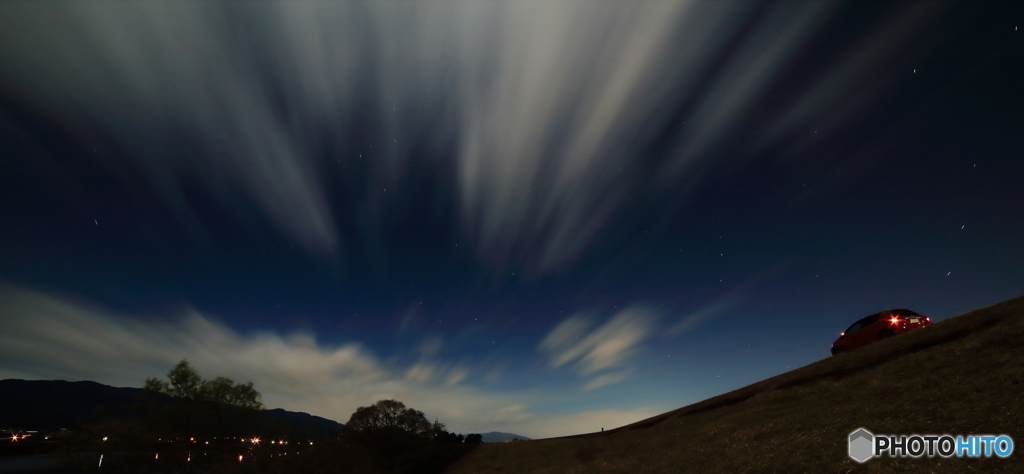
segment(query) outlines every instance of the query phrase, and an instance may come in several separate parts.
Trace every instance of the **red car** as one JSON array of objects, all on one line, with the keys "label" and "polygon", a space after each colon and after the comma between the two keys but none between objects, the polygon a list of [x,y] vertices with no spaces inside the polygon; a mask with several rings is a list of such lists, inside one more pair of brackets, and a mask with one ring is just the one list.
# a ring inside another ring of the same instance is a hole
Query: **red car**
[{"label": "red car", "polygon": [[854,349],[895,335],[912,331],[932,324],[929,318],[907,309],[892,309],[867,316],[856,322],[845,331],[841,335],[831,346],[832,355]]}]

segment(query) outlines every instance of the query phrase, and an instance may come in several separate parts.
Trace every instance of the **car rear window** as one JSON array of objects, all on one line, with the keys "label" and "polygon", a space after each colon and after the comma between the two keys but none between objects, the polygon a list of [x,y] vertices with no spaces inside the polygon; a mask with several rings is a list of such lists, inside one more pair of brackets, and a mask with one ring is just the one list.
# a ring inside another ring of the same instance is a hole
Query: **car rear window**
[{"label": "car rear window", "polygon": [[882,313],[877,313],[870,316],[863,318],[855,323],[849,328],[845,332],[845,334],[850,334],[855,332],[865,327],[878,321],[878,320]]},{"label": "car rear window", "polygon": [[917,313],[909,310],[903,309],[899,309],[901,310],[896,310],[890,311],[890,314],[894,316],[921,316]]}]

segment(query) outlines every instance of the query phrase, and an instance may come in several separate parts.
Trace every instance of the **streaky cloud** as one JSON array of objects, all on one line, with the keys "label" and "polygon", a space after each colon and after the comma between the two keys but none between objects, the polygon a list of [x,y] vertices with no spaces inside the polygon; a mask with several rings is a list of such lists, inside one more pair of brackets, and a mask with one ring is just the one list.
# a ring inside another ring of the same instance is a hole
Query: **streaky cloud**
[{"label": "streaky cloud", "polygon": [[[14,286],[0,285],[0,361],[0,379],[11,378],[32,379],[90,380],[115,386],[141,387],[147,377],[164,375],[180,359],[187,359],[204,377],[225,376],[240,382],[252,381],[268,407],[302,411],[345,423],[356,408],[383,399],[398,399],[461,432],[516,431],[531,437],[564,436],[599,420],[606,425],[636,421],[650,409],[606,410],[597,418],[591,413],[546,413],[543,406],[551,396],[527,389],[498,394],[472,385],[471,374],[480,368],[450,363],[435,357],[440,340],[429,339],[412,352],[421,358],[407,367],[389,365],[357,343],[323,346],[313,335],[300,332],[283,336],[269,331],[242,334],[192,309],[169,321],[120,314],[74,298],[56,296]],[[563,423],[552,423],[553,416]]]},{"label": "streaky cloud", "polygon": [[628,367],[631,357],[640,349],[639,345],[655,333],[655,324],[661,314],[651,308],[641,305],[632,305],[620,311],[601,325],[589,330],[593,325],[592,316],[581,314],[572,315],[555,327],[539,344],[538,349],[549,356],[549,367],[556,368],[572,362],[577,374],[583,377],[610,370],[617,370],[613,373],[602,373],[585,385],[585,391],[626,380],[626,373],[622,370]]},{"label": "streaky cloud", "polygon": [[[138,169],[183,226],[202,236],[207,231],[184,183],[196,182],[238,221],[248,224],[257,214],[315,256],[339,257],[344,249],[342,227],[369,246],[379,246],[382,229],[412,203],[384,195],[402,196],[402,184],[416,178],[451,193],[445,211],[456,216],[481,262],[497,271],[515,262],[527,276],[568,270],[638,194],[655,195],[672,208],[713,164],[736,164],[764,148],[800,149],[799,129],[815,124],[832,131],[853,119],[894,84],[871,76],[892,63],[894,51],[915,39],[944,2],[902,3],[890,19],[852,41],[844,54],[823,63],[785,103],[762,107],[789,77],[785,76],[848,3],[833,1],[808,2],[704,1],[614,2],[570,1],[334,2],[291,1],[227,4],[212,2],[13,2],[5,4],[0,26],[9,40],[0,44],[6,88],[67,123],[91,123],[125,153],[102,164],[113,169]],[[416,163],[431,165],[440,172],[412,175]]]}]

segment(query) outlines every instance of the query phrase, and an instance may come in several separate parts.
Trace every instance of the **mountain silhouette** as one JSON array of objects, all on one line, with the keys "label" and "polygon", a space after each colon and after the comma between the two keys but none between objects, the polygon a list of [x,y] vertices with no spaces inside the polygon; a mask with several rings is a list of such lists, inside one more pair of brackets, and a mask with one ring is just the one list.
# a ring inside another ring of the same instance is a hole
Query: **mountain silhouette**
[{"label": "mountain silhouette", "polygon": [[529,440],[531,439],[523,436],[511,433],[493,431],[482,434],[482,441],[485,443],[495,443],[509,441],[516,439],[521,440]]},{"label": "mountain silhouette", "polygon": [[[130,416],[133,407],[142,404],[170,403],[172,399],[167,395],[138,388],[113,387],[90,381],[31,380],[7,379],[0,382],[0,428],[52,430],[62,428],[70,428],[98,422],[103,419]],[[345,425],[335,421],[301,412],[292,412],[278,408],[260,411],[259,416],[267,425],[282,427],[290,431],[308,433],[318,438],[338,434],[344,431]]]}]

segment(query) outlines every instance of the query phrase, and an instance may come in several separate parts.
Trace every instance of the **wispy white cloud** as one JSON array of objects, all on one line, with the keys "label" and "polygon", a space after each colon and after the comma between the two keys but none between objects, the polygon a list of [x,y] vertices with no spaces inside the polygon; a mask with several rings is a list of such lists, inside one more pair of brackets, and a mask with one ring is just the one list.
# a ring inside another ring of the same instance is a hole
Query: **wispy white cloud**
[{"label": "wispy white cloud", "polygon": [[[639,305],[634,305],[622,310],[603,324],[588,332],[593,325],[592,316],[581,314],[571,316],[554,328],[540,343],[539,350],[548,354],[550,359],[549,365],[554,368],[573,362],[576,370],[581,376],[588,376],[601,371],[625,368],[629,359],[638,349],[640,344],[654,333],[655,323],[659,317],[658,313],[651,308]],[[625,380],[625,372],[621,371],[611,374],[602,374],[585,385],[585,389],[591,389]]]},{"label": "wispy white cloud", "polygon": [[[893,67],[892,59],[899,56],[905,51],[893,45],[907,44],[932,19],[953,3],[946,1],[917,0],[904,3],[903,8],[876,25],[846,51],[844,56],[819,80],[815,82],[788,108],[771,124],[765,128],[758,138],[758,147],[777,142],[784,134],[792,134],[798,130],[812,128],[827,134],[839,129],[843,123],[860,114],[875,101],[891,83],[882,79]],[[792,149],[806,147],[812,139],[810,134],[801,134],[805,137],[792,144]],[[841,114],[829,113],[841,109]],[[874,80],[864,80],[872,76]]]},{"label": "wispy white cloud", "polygon": [[452,387],[450,386],[455,386],[462,382],[469,374],[468,368],[460,367],[455,367],[447,373],[445,380],[445,386]]},{"label": "wispy white cloud", "polygon": [[516,424],[531,421],[536,418],[536,415],[529,413],[526,406],[521,404],[507,406],[486,414],[480,418],[482,422],[487,423]]},{"label": "wispy white cloud", "polygon": [[408,368],[405,373],[405,378],[410,381],[421,384],[429,382],[434,378],[435,372],[435,365],[419,363]]},{"label": "wispy white cloud", "polygon": [[429,338],[415,350],[422,358],[406,367],[389,365],[357,343],[329,346],[318,343],[313,335],[299,332],[284,336],[270,332],[242,334],[194,310],[168,321],[120,314],[83,302],[9,286],[0,286],[0,361],[0,378],[90,380],[116,386],[140,387],[147,377],[164,375],[178,360],[187,359],[203,377],[227,376],[237,381],[252,381],[263,396],[266,406],[302,411],[345,422],[355,409],[382,399],[398,399],[461,432],[509,431],[531,437],[568,436],[599,421],[606,426],[636,421],[652,410],[608,410],[597,413],[545,412],[544,401],[550,401],[551,391],[542,396],[528,389],[510,393],[488,391],[466,383],[475,368],[462,364],[449,363],[435,356],[443,342]]},{"label": "wispy white cloud", "polygon": [[589,348],[580,342],[580,337],[587,338],[586,330],[593,325],[591,317],[583,314],[575,314],[564,320],[545,337],[540,344],[540,349],[551,354],[550,366],[557,367],[579,357]]},{"label": "wispy white cloud", "polygon": [[718,316],[722,315],[738,306],[746,298],[736,295],[730,294],[729,296],[723,297],[715,300],[694,311],[683,316],[674,324],[667,329],[665,333],[667,335],[674,336],[689,332],[704,322]]},{"label": "wispy white cloud", "polygon": [[583,390],[591,390],[605,386],[621,382],[625,380],[628,374],[625,370],[620,372],[604,374],[598,376],[590,380],[583,388]]},{"label": "wispy white cloud", "polygon": [[619,410],[615,409],[593,410],[571,415],[542,416],[534,415],[530,418],[516,420],[510,416],[508,432],[527,435],[518,431],[517,424],[539,434],[535,437],[545,437],[566,436],[562,433],[582,434],[601,431],[602,428],[609,429],[627,425],[662,413],[668,410],[655,407],[642,407],[637,409]]},{"label": "wispy white cloud", "polygon": [[677,336],[690,331],[705,322],[728,313],[743,303],[751,296],[753,288],[782,272],[788,266],[788,262],[783,261],[755,274],[734,287],[721,296],[707,303],[698,309],[680,317],[662,333],[666,336]]},{"label": "wispy white cloud", "polygon": [[493,426],[502,426],[501,431],[515,433],[535,439],[593,432],[622,426],[655,416],[668,410],[658,407],[642,407],[630,409],[609,409],[591,410],[570,414],[559,414],[543,413],[529,410],[527,406],[522,404],[515,404],[492,410],[477,412],[471,417],[464,410],[460,415],[480,421],[468,426],[470,432],[489,432]]}]

